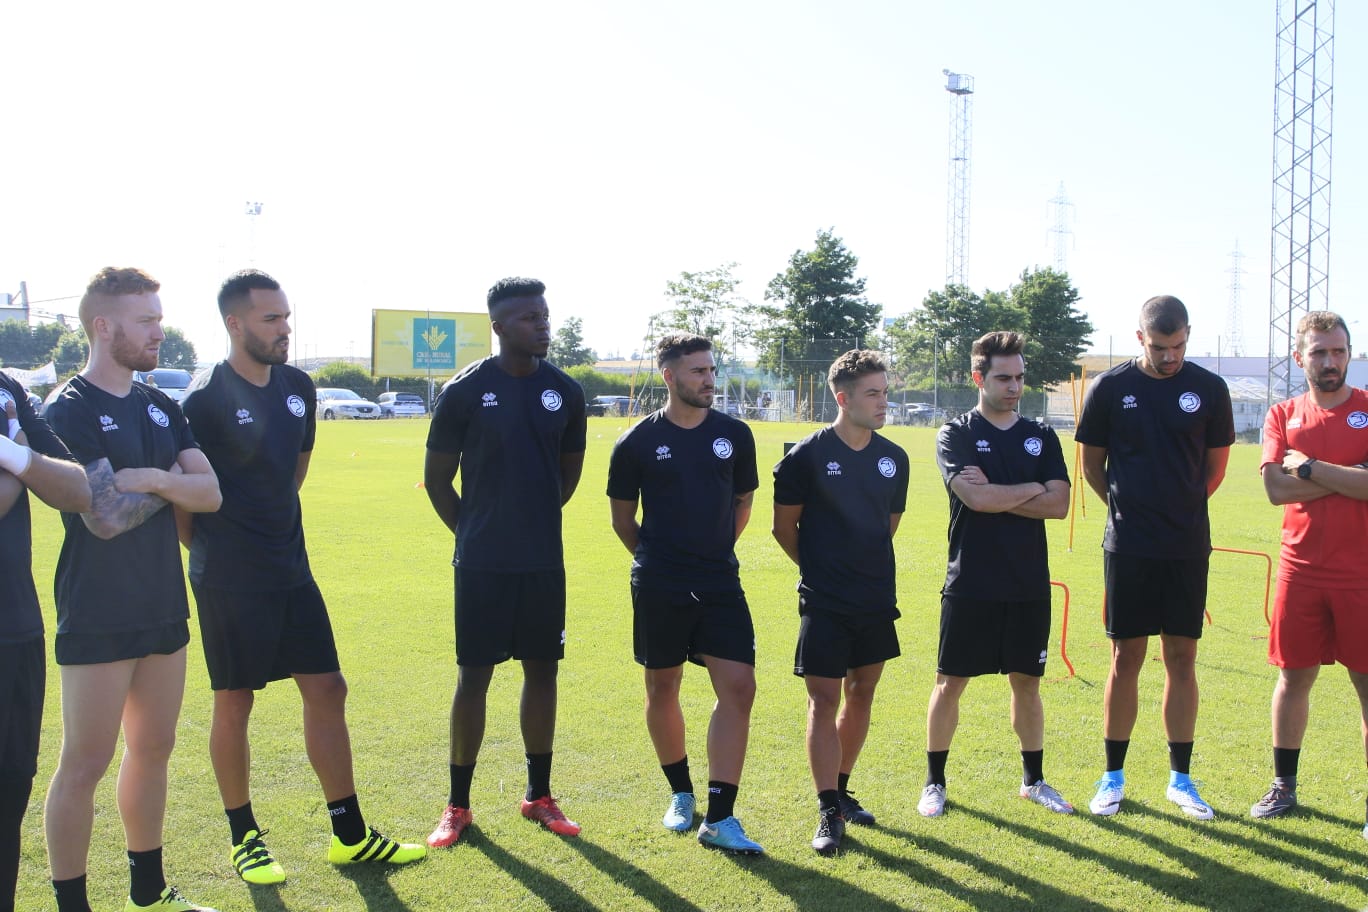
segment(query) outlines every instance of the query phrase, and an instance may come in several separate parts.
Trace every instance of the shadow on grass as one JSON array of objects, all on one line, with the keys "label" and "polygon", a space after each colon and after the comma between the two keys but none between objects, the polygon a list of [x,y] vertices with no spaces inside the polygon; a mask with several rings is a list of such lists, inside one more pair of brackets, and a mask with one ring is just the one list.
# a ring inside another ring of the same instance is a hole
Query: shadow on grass
[{"label": "shadow on grass", "polygon": [[[365,904],[365,909],[375,912],[414,912],[411,907],[400,899],[388,882],[388,876],[397,869],[384,865],[371,865],[362,864],[338,867],[338,872],[353,883]],[[257,898],[254,891],[253,900]]]},{"label": "shadow on grass", "polygon": [[[1098,828],[1139,841],[1190,871],[1192,876],[1179,875],[1121,855],[1100,852],[1081,840],[1067,839],[1050,832],[971,807],[959,806],[957,810],[990,826],[1074,858],[1091,861],[1120,877],[1144,884],[1159,894],[1208,909],[1268,909],[1283,912],[1289,909],[1342,908],[1340,904],[1317,900],[1301,891],[1226,865],[1204,853],[1193,852],[1191,846],[1170,841],[1113,817],[1102,820],[1083,814],[1081,820]],[[1149,816],[1176,825],[1197,828],[1202,834],[1263,855],[1270,864],[1282,869],[1294,861],[1275,847],[1262,847],[1215,827],[1175,818],[1142,806],[1127,810],[1127,814]],[[1341,880],[1344,873],[1304,857],[1295,859],[1298,868],[1328,879]],[[947,846],[936,849],[975,867],[996,866],[960,849]],[[925,845],[930,841],[923,837],[917,841]]]},{"label": "shadow on grass", "polygon": [[827,912],[834,908],[858,909],[862,912],[904,912],[906,906],[893,902],[864,890],[847,880],[832,878],[825,870],[804,867],[786,862],[768,854],[761,856],[734,856],[720,851],[715,853],[719,858],[730,862],[750,875],[765,881],[779,894],[788,898],[798,912]]},{"label": "shadow on grass", "polygon": [[[512,854],[490,840],[482,839],[470,843],[468,850],[483,854],[495,865],[519,883],[530,893],[536,896],[549,908],[561,912],[572,910],[596,910],[596,906],[567,885],[565,881],[546,873]],[[567,844],[573,845],[576,840],[566,840]]]},{"label": "shadow on grass", "polygon": [[288,912],[288,908],[281,899],[278,885],[249,885],[248,886],[253,906],[259,912]]},{"label": "shadow on grass", "polygon": [[618,885],[632,893],[636,899],[657,909],[685,912],[701,912],[700,907],[694,905],[638,867],[599,846],[581,839],[566,840],[566,845],[580,853],[586,861]]}]

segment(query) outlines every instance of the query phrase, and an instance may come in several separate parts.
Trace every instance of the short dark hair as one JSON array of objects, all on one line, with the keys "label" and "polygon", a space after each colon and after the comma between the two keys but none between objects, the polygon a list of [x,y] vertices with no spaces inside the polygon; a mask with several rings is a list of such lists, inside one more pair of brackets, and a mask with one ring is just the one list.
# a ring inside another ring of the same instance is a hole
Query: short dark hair
[{"label": "short dark hair", "polygon": [[508,299],[542,296],[547,288],[544,283],[535,279],[524,277],[508,277],[500,280],[491,287],[487,294],[487,302],[488,310],[492,313],[498,303]]},{"label": "short dark hair", "polygon": [[224,318],[248,301],[252,290],[262,290],[279,291],[281,286],[278,281],[263,271],[255,269],[244,269],[235,273],[223,282],[218,293],[217,302],[221,314]]},{"label": "short dark hair", "polygon": [[663,368],[666,364],[686,355],[704,351],[712,351],[712,342],[705,337],[690,333],[674,333],[665,336],[658,341],[656,348],[656,359],[658,368]]},{"label": "short dark hair", "polygon": [[1171,335],[1181,331],[1189,326],[1188,312],[1182,301],[1172,295],[1162,295],[1149,298],[1142,306],[1140,317],[1140,329],[1145,332],[1163,335]]},{"label": "short dark hair", "polygon": [[1332,332],[1336,329],[1342,329],[1346,336],[1346,344],[1350,344],[1350,332],[1346,323],[1339,314],[1329,311],[1314,311],[1306,314],[1299,320],[1295,334],[1296,350],[1303,353],[1307,334],[1312,331],[1327,333]]},{"label": "short dark hair", "polygon": [[851,350],[839,356],[828,369],[827,382],[833,393],[840,389],[848,389],[860,378],[869,374],[887,372],[887,365],[879,352],[871,350]]},{"label": "short dark hair", "polygon": [[1005,331],[998,331],[986,334],[974,342],[971,351],[971,370],[985,376],[991,368],[992,358],[999,355],[1008,356],[1023,354],[1024,338],[1020,333]]}]

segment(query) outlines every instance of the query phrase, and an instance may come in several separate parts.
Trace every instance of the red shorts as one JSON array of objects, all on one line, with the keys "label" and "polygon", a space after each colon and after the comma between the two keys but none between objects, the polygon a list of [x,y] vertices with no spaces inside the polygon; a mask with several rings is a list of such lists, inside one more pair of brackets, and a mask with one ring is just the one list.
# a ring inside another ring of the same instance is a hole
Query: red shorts
[{"label": "red shorts", "polygon": [[1276,584],[1269,642],[1269,662],[1281,668],[1303,668],[1339,662],[1351,671],[1368,674],[1368,590],[1310,587],[1279,578]]}]

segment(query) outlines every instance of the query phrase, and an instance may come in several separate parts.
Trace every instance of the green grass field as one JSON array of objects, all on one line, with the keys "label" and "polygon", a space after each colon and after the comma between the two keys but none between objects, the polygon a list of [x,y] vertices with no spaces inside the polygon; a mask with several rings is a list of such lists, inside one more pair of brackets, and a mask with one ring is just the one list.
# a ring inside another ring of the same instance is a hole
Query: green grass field
[{"label": "green grass field", "polygon": [[[627,554],[611,532],[604,488],[609,449],[625,424],[591,418],[584,478],[564,517],[570,607],[553,788],[584,833],[566,840],[533,827],[517,814],[525,774],[516,711],[520,674],[515,663],[499,669],[491,690],[489,727],[473,789],[475,825],[461,843],[405,870],[336,870],[324,862],[328,831],[321,794],[304,755],[297,692],[284,682],[259,695],[253,725],[254,807],[291,879],[280,888],[248,888],[227,866],[228,834],[206,752],[211,700],[196,631],[192,634],[187,695],[173,761],[165,853],[169,878],[193,897],[223,910],[336,910],[555,909],[759,910],[998,909],[1360,909],[1368,906],[1363,825],[1366,778],[1356,701],[1343,671],[1329,668],[1316,689],[1299,790],[1304,808],[1288,819],[1256,824],[1246,815],[1271,776],[1267,705],[1276,673],[1265,663],[1264,561],[1219,553],[1212,560],[1209,626],[1198,658],[1203,698],[1193,770],[1218,815],[1211,823],[1190,822],[1163,798],[1168,759],[1159,714],[1163,667],[1153,660],[1142,678],[1141,714],[1127,764],[1129,798],[1116,818],[1094,818],[1084,809],[1101,770],[1101,700],[1109,653],[1100,623],[1102,505],[1090,498],[1068,551],[1069,521],[1051,523],[1052,576],[1072,590],[1068,651],[1078,674],[1070,678],[1058,655],[1063,596],[1055,599],[1055,632],[1045,686],[1047,777],[1084,812],[1065,818],[1015,798],[1021,768],[1003,679],[983,679],[969,686],[948,771],[951,807],[942,819],[924,821],[914,810],[925,772],[925,705],[934,677],[939,588],[944,571],[947,501],[933,459],[934,430],[889,428],[912,459],[911,498],[897,538],[903,657],[888,664],[876,702],[874,725],[850,786],[881,821],[875,829],[851,829],[839,857],[823,859],[809,849],[817,807],[803,749],[805,690],[790,671],[796,628],[796,571],[769,536],[770,467],[810,426],[756,424],[763,485],[738,552],[759,638],[759,687],[738,814],[769,855],[740,861],[709,852],[658,825],[668,794],[641,720],[642,674],[631,658]],[[440,814],[447,790],[447,718],[454,679],[451,540],[419,488],[427,421],[322,424],[303,501],[313,569],[329,602],[351,694],[349,709],[362,807],[368,820],[390,835],[421,841]],[[1263,499],[1254,446],[1236,446],[1226,483],[1212,503],[1215,545],[1276,554],[1280,513]],[[59,677],[52,666],[38,778],[25,827],[18,909],[53,908],[42,839],[42,801],[60,746]],[[94,909],[122,908],[127,868],[110,773],[99,792],[89,876]],[[703,670],[689,669],[684,694],[696,786],[707,780],[704,735],[712,699]],[[35,573],[52,630],[51,582],[61,530],[55,513],[35,506]]]}]

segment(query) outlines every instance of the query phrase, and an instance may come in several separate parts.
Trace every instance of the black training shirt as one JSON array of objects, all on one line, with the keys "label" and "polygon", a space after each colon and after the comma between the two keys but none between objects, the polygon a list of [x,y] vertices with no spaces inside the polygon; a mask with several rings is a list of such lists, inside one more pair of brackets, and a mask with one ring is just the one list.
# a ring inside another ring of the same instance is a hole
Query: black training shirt
[{"label": "black training shirt", "polygon": [[[65,535],[57,566],[55,585],[58,633],[97,634],[152,630],[188,618],[189,614],[173,508],[168,503],[137,527],[104,541],[90,533],[79,514],[62,512]],[[84,467],[107,457],[114,471],[130,467],[170,469],[183,450],[198,448],[179,406],[162,391],[135,381],[126,397],[115,397],[79,376],[71,378],[45,412],[49,423]]]},{"label": "black training shirt", "polygon": [[1109,513],[1103,544],[1105,550],[1142,557],[1166,559],[1202,557],[1211,551],[1206,484],[1208,450],[1231,446],[1235,436],[1229,390],[1221,377],[1189,361],[1175,375],[1161,379],[1148,376],[1132,360],[1100,374],[1088,389],[1074,439],[1082,444],[1105,448]]},{"label": "black training shirt", "polygon": [[[44,627],[39,603],[32,575],[31,518],[28,491],[24,488],[8,512],[0,517],[0,643],[9,644],[23,642],[42,635]],[[71,455],[65,445],[33,410],[21,385],[7,374],[0,372],[0,417],[3,417],[3,405],[6,400],[14,402],[17,416],[30,448],[36,452],[58,459],[71,460]]]},{"label": "black training shirt", "polygon": [[610,460],[607,493],[611,499],[636,502],[640,496],[642,516],[639,540],[632,566],[633,583],[671,591],[725,592],[740,591],[739,564],[734,553],[736,498],[759,487],[754,438],[747,424],[710,408],[699,426],[687,430],[671,423],[660,410],[645,418],[618,439]]},{"label": "black training shirt", "polygon": [[1022,416],[1007,430],[1000,430],[975,409],[942,426],[937,439],[937,460],[949,495],[948,562],[943,593],[964,598],[995,601],[1032,601],[1050,598],[1046,521],[1005,512],[988,513],[970,510],[949,487],[952,480],[968,465],[980,468],[990,484],[1009,485],[1060,480],[1068,484],[1069,478],[1059,439],[1052,429]]},{"label": "black training shirt", "polygon": [[804,507],[799,520],[800,592],[820,594],[824,605],[844,613],[896,618],[896,571],[889,517],[905,512],[909,461],[903,449],[875,432],[866,447],[853,451],[830,426],[803,439],[773,468],[775,504]]},{"label": "black training shirt", "polygon": [[194,583],[219,589],[242,591],[288,590],[312,580],[305,544],[296,478],[299,456],[314,448],[316,399],[314,382],[302,371],[285,364],[272,365],[269,383],[261,388],[244,379],[225,360],[198,375],[181,405],[195,438],[217,474],[223,502],[218,512],[195,515],[188,574]]},{"label": "black training shirt", "polygon": [[530,376],[516,378],[500,368],[494,355],[468,366],[444,386],[434,410],[426,447],[431,451],[460,455],[461,498],[454,563],[457,567],[496,572],[522,572],[560,569],[564,567],[561,530],[562,487],[561,454],[584,452],[586,441],[585,400],[580,384],[544,359]]}]

